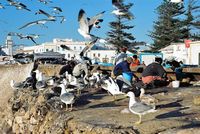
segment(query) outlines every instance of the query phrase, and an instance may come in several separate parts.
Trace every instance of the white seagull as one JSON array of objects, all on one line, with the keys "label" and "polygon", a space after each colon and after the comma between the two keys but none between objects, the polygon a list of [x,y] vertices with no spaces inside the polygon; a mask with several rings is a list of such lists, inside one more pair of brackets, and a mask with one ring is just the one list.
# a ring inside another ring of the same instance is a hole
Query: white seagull
[{"label": "white seagull", "polygon": [[47,26],[43,25],[46,23],[51,21],[51,22],[56,20],[44,19],[40,19],[42,20],[38,20],[31,22],[28,23],[19,28],[20,29],[21,29],[35,25],[42,25],[42,26],[47,28]]},{"label": "white seagull", "polygon": [[183,0],[170,0],[170,2],[175,3],[183,3],[185,1]]},{"label": "white seagull", "polygon": [[64,16],[53,16],[46,12],[40,9],[39,8],[39,12],[38,10],[35,14],[42,14],[48,17],[48,20],[56,21],[56,18],[58,17],[62,18],[61,19],[60,23],[62,23],[67,20],[65,18]]},{"label": "white seagull", "polygon": [[23,89],[24,87],[24,83],[22,82],[16,82],[13,80],[10,81],[10,86],[14,89]]},{"label": "white seagull", "polygon": [[141,102],[145,103],[145,104],[154,106],[154,110],[155,108],[155,106],[158,101],[156,98],[148,94],[145,94],[145,92],[144,88],[141,88],[140,90],[141,92],[139,97]]},{"label": "white seagull", "polygon": [[90,33],[90,32],[93,26],[94,27],[101,28],[98,25],[99,23],[103,21],[103,19],[99,19],[104,13],[105,11],[102,12],[91,18],[86,18],[86,15],[84,10],[82,8],[79,12],[78,16],[78,20],[80,28],[79,27],[78,32],[86,39],[93,40],[97,38],[99,38],[91,34]]},{"label": "white seagull", "polygon": [[55,7],[50,7],[53,8],[54,12],[53,10],[53,13],[58,14],[61,12],[63,12],[61,8],[59,7],[53,6]]},{"label": "white seagull", "polygon": [[142,120],[141,118],[143,117],[141,116],[151,112],[155,112],[157,110],[154,110],[154,107],[150,105],[145,104],[141,102],[136,102],[134,93],[129,91],[126,96],[129,96],[130,97],[129,102],[129,110],[134,114],[138,115],[139,117],[139,121],[134,124],[141,124]]},{"label": "white seagull", "polygon": [[114,96],[114,100],[116,100],[116,95],[124,94],[126,93],[124,93],[121,91],[120,91],[119,87],[115,81],[114,82],[113,78],[109,77],[108,79],[104,80],[103,85],[102,83],[101,87],[106,90],[111,94]]},{"label": "white seagull", "polygon": [[115,10],[112,11],[113,14],[121,16],[119,15],[125,15],[127,13],[127,9],[124,8],[121,2],[121,0],[112,0],[112,4],[115,9]]},{"label": "white seagull", "polygon": [[61,83],[63,84],[58,85],[61,87],[61,90],[62,88],[60,98],[62,102],[66,104],[66,110],[68,110],[68,105],[70,105],[70,111],[72,111],[73,104],[75,101],[75,96],[71,93],[70,93],[67,91],[66,90],[65,84]]},{"label": "white seagull", "polygon": [[0,9],[5,9],[5,8],[0,2]]},{"label": "white seagull", "polygon": [[20,10],[24,9],[28,11],[32,11],[31,10],[27,8],[27,6],[20,2],[15,1],[11,0],[7,0],[10,6],[15,6],[16,8],[16,9]]},{"label": "white seagull", "polygon": [[21,34],[17,34],[17,36],[21,39],[26,39],[30,40],[36,44],[37,45],[39,44],[37,43],[36,42],[34,39],[39,38],[39,35],[33,34],[25,35]]}]

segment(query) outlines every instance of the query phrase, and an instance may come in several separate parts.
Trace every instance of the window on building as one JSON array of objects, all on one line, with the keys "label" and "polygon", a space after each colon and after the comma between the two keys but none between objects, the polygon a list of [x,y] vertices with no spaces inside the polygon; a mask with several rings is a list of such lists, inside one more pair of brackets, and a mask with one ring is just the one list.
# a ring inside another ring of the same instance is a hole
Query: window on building
[{"label": "window on building", "polygon": [[50,50],[46,49],[46,53],[47,52]]},{"label": "window on building", "polygon": [[100,53],[98,53],[98,57],[100,57]]},{"label": "window on building", "polygon": [[97,56],[95,54],[95,53],[93,53],[93,57]]},{"label": "window on building", "polygon": [[76,50],[76,46],[74,46],[74,50]]},{"label": "window on building", "polygon": [[82,47],[80,45],[80,50],[82,50]]},{"label": "window on building", "polygon": [[58,45],[57,50],[58,51],[60,51],[60,47]]},{"label": "window on building", "polygon": [[68,58],[70,58],[70,54],[68,54]]}]

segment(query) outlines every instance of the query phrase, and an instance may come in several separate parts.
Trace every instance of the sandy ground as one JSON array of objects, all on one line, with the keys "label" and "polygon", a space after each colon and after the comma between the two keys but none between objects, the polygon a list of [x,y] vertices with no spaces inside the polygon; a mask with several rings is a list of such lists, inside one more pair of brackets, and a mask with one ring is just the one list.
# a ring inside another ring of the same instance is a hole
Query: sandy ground
[{"label": "sandy ground", "polygon": [[[177,88],[179,89],[165,88],[155,89],[151,91],[147,91],[159,100],[157,104],[157,112],[147,114],[142,117],[142,124],[138,125],[133,124],[138,120],[138,116],[131,113],[122,113],[121,111],[128,108],[128,103],[129,99],[124,97],[123,95],[117,96],[118,101],[113,102],[113,96],[108,95],[107,92],[103,91],[100,89],[89,89],[81,94],[82,95],[76,99],[74,106],[74,111],[65,113],[73,116],[73,122],[80,124],[82,123],[103,128],[128,129],[133,129],[135,133],[150,134],[170,132],[171,130],[198,129],[197,133],[200,132],[200,106],[194,105],[193,98],[200,95],[200,87],[188,87],[186,88]],[[1,107],[5,106],[7,101],[13,92],[9,85],[10,80],[13,79],[19,81],[25,80],[29,73],[33,65],[29,64],[28,65],[0,67],[0,101]],[[46,71],[46,73],[53,74],[56,72],[57,69],[54,65],[53,70],[49,67],[50,71]]]},{"label": "sandy ground", "polygon": [[118,101],[113,102],[113,96],[110,96],[106,93],[99,92],[93,93],[86,93],[81,96],[76,102],[75,107],[75,111],[71,112],[71,113],[78,122],[82,122],[90,124],[107,128],[125,128],[123,129],[133,128],[137,132],[144,134],[151,134],[163,132],[168,131],[171,129],[184,129],[200,127],[200,115],[199,106],[193,105],[193,97],[200,96],[200,87],[195,88],[180,88],[175,90],[170,88],[162,89],[157,89],[156,88],[157,92],[163,91],[160,93],[153,94],[159,101],[157,105],[157,110],[155,113],[151,113],[147,114],[142,117],[142,124],[138,125],[133,124],[138,120],[138,116],[131,113],[122,113],[122,109],[123,110],[128,108],[128,103],[129,99],[122,96],[124,95],[118,96]]}]

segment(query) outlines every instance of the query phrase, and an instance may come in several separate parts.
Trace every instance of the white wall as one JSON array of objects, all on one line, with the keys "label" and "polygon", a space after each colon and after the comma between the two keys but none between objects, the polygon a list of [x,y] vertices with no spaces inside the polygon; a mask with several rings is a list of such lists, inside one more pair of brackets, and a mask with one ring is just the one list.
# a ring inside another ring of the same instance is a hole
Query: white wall
[{"label": "white wall", "polygon": [[175,57],[176,60],[181,61],[186,64],[197,65],[199,64],[199,60],[200,56],[199,58],[200,48],[200,41],[190,42],[190,47],[188,48],[185,47],[185,43],[174,43],[171,45],[161,50],[163,54],[164,59],[172,57]]}]

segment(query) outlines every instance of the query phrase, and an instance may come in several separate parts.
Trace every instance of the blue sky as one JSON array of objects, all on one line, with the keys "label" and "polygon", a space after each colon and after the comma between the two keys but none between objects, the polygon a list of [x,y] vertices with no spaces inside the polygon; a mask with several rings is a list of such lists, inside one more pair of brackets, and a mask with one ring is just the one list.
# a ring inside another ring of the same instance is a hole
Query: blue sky
[{"label": "blue sky", "polygon": [[[4,7],[7,9],[0,9],[0,45],[4,44],[6,37],[8,32],[16,32],[24,34],[40,34],[41,36],[40,38],[35,40],[39,43],[50,42],[54,38],[71,38],[75,40],[84,40],[84,38],[79,34],[77,30],[79,26],[77,19],[78,13],[81,8],[85,10],[86,14],[90,17],[102,11],[106,11],[103,17],[104,21],[101,25],[102,29],[92,29],[91,33],[100,37],[104,38],[106,37],[106,33],[110,30],[109,25],[110,21],[114,20],[114,15],[110,13],[114,9],[112,6],[111,0],[51,0],[54,2],[47,5],[40,3],[36,0],[17,0],[27,5],[31,12],[24,10],[16,10],[15,7],[8,6]],[[133,33],[133,34],[137,41],[145,41],[150,44],[152,41],[148,35],[148,31],[152,30],[153,21],[156,21],[157,15],[155,12],[156,7],[158,7],[163,0],[124,0],[127,2],[133,2],[134,4],[131,10],[135,17],[136,18],[129,22],[130,24],[136,26],[129,32]],[[25,28],[19,31],[18,28],[29,22],[40,19],[47,18],[42,15],[35,15],[35,13],[39,8],[47,12],[51,12],[53,10],[49,7],[56,6],[61,7],[63,11],[60,15],[64,15],[67,21],[60,25],[59,21],[46,23],[47,28],[43,28],[39,26],[33,26]],[[15,44],[22,44],[33,45],[32,41],[26,40],[21,40],[16,37],[13,37]],[[6,0],[1,0],[2,5],[8,4]]]}]

